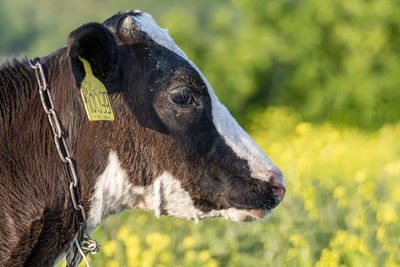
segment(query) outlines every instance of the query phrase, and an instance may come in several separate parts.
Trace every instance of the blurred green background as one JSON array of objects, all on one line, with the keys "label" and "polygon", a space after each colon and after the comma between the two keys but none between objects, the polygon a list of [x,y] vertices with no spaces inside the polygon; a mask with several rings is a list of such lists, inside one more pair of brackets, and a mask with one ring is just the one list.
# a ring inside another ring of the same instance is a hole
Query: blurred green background
[{"label": "blurred green background", "polygon": [[103,246],[102,253],[90,258],[94,266],[385,266],[400,266],[400,182],[400,2],[396,0],[270,0],[204,0],[132,1],[125,0],[101,1],[0,0],[0,57],[12,55],[42,56],[64,45],[69,32],[87,22],[94,21],[101,22],[120,10],[139,9],[151,13],[162,27],[168,28],[175,41],[202,70],[221,100],[267,154],[284,172],[287,183],[287,196],[268,221],[237,224],[218,219],[205,220],[197,224],[168,217],[157,219],[151,214],[139,211],[129,211],[117,216],[111,216],[94,234]]}]

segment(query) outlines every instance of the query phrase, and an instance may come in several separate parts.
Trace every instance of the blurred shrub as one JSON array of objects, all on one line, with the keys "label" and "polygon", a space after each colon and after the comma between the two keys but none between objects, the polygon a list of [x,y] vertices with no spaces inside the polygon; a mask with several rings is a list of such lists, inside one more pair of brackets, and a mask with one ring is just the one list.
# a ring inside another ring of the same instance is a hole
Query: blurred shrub
[{"label": "blurred shrub", "polygon": [[[171,11],[163,22],[186,50],[198,49],[198,42],[194,42],[203,28],[207,28],[208,38],[202,37],[203,52],[194,54],[194,62],[198,63],[222,100],[242,122],[246,122],[257,112],[267,105],[280,105],[293,107],[305,120],[316,122],[327,120],[337,123],[375,129],[388,122],[396,122],[400,117],[400,75],[400,37],[400,2],[393,0],[364,1],[306,0],[301,1],[293,0],[270,1],[260,0],[234,0],[233,6],[225,6],[214,9],[204,22],[204,17],[199,17],[196,24],[185,11],[179,12]],[[181,17],[183,21],[189,21],[189,25],[200,25],[188,32],[187,27],[175,25],[176,17]]]},{"label": "blurred shrub", "polygon": [[287,184],[287,196],[268,221],[238,224],[219,219],[208,219],[197,224],[164,216],[159,219],[143,211],[125,212],[119,216],[112,216],[95,232],[95,236],[103,246],[101,253],[90,258],[95,266],[244,266],[248,267],[255,266],[399,266],[400,262],[400,183],[400,153],[399,124],[384,127],[374,134],[348,127],[340,129],[327,123],[317,125],[302,121],[292,110],[285,108],[269,108],[251,123],[251,135],[267,154],[283,171]]}]

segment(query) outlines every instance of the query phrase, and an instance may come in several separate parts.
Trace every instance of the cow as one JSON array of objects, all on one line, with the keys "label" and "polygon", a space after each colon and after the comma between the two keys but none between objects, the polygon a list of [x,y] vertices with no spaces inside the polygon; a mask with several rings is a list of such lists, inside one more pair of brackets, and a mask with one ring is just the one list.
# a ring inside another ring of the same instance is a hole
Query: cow
[{"label": "cow", "polygon": [[[196,221],[209,217],[220,217],[239,222],[265,218],[282,201],[286,190],[282,172],[271,161],[240,126],[220,102],[205,77],[174,42],[166,30],[159,27],[150,14],[134,10],[116,14],[102,23],[88,23],[71,32],[65,46],[42,58],[41,62],[65,138],[65,143],[74,159],[79,183],[79,202],[87,213],[85,231],[91,233],[109,215],[128,209],[141,209],[154,212],[156,216],[167,215]],[[76,223],[77,217],[70,194],[67,172],[59,158],[57,148],[54,144],[54,134],[40,100],[38,78],[26,60],[13,60],[0,66],[0,266],[49,266],[71,249],[77,230]],[[90,121],[80,88],[89,74],[93,75],[106,89],[114,120]]]}]

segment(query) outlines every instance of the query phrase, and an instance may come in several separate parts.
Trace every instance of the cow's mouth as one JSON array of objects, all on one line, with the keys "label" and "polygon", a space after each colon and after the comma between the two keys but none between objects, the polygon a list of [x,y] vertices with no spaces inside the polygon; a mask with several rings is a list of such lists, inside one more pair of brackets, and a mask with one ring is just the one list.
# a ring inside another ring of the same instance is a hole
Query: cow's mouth
[{"label": "cow's mouth", "polygon": [[263,219],[267,218],[270,213],[270,210],[266,209],[251,209],[247,210],[244,210],[247,216],[243,218],[245,219],[241,221],[248,222],[253,221],[261,219]]},{"label": "cow's mouth", "polygon": [[268,214],[269,216],[270,210],[266,209],[251,209],[247,211],[256,219],[259,219],[266,218]]},{"label": "cow's mouth", "polygon": [[267,218],[268,216],[271,212],[271,210],[267,209],[242,209],[230,208],[224,212],[223,217],[228,220],[238,222],[248,222]]},{"label": "cow's mouth", "polygon": [[279,204],[279,199],[274,196],[267,202],[263,203],[253,203],[252,205],[248,203],[244,204],[239,203],[235,202],[231,202],[232,208],[227,209],[225,214],[223,216],[228,220],[242,222],[246,222],[253,221],[266,218],[270,215],[272,210]]},{"label": "cow's mouth", "polygon": [[[222,213],[224,218],[233,221],[252,221],[267,218],[271,211],[279,205],[283,198],[286,190],[281,178],[277,181],[278,178],[273,177],[269,178],[269,181],[258,179],[238,176],[233,178],[228,180],[230,183],[228,188],[234,188],[234,190],[228,190],[224,192],[224,198],[221,202],[223,203],[226,212]],[[224,204],[223,200],[227,201]]]}]

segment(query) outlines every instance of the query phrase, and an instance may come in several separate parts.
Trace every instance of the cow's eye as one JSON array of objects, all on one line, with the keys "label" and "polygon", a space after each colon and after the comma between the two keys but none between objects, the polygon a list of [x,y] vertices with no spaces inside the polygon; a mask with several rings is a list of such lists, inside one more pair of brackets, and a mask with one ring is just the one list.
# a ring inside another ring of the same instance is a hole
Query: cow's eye
[{"label": "cow's eye", "polygon": [[186,106],[195,104],[195,101],[193,96],[190,90],[188,89],[182,89],[184,90],[180,90],[171,94],[170,98],[173,103],[178,105],[181,106]]}]

